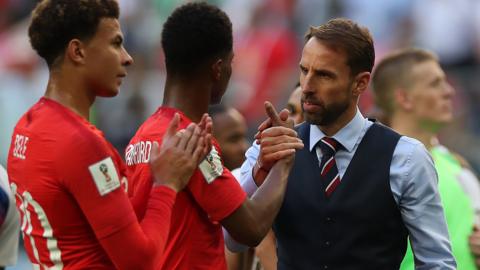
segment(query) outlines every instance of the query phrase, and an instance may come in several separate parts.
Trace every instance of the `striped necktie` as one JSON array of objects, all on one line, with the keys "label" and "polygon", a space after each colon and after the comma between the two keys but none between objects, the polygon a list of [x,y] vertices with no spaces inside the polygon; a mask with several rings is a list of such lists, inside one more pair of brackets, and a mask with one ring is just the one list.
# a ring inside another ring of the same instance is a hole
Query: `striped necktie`
[{"label": "striped necktie", "polygon": [[325,188],[325,193],[328,198],[340,183],[341,181],[335,159],[335,152],[342,146],[335,139],[328,137],[323,137],[319,142],[319,146],[322,152],[322,157],[320,165],[321,171],[321,178]]}]

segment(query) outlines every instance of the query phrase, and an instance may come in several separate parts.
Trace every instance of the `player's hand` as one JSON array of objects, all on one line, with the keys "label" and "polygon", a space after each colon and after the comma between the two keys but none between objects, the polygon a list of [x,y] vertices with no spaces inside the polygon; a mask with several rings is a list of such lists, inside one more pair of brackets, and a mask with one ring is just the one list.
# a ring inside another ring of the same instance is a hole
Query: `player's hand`
[{"label": "player's hand", "polygon": [[194,171],[197,167],[201,159],[205,146],[204,138],[201,135],[201,130],[196,124],[192,123],[185,129],[177,131],[179,126],[180,118],[178,114],[175,114],[168,127],[162,141],[162,145],[159,147],[158,143],[154,142],[150,157],[150,166],[154,179],[154,185],[164,185],[169,187],[178,192],[184,188],[188,183]]},{"label": "player's hand", "polygon": [[293,121],[289,116],[288,110],[284,110],[278,113],[270,102],[266,101],[265,104],[265,109],[269,118],[262,123],[259,127],[259,131],[255,136],[257,144],[260,144],[260,152],[253,169],[253,177],[257,186],[260,186],[263,182],[271,169],[276,163],[285,164],[284,168],[289,170],[293,163],[296,149],[300,149],[303,148],[303,142],[297,137],[297,133],[293,129],[294,125]]},{"label": "player's hand", "polygon": [[256,142],[259,143],[258,140],[259,139],[262,132],[268,128],[274,126],[283,126],[288,127],[293,129],[294,124],[292,120],[291,122],[287,121],[289,119],[290,113],[287,109],[284,109],[278,113],[277,114],[276,110],[272,104],[268,101],[266,101],[264,105],[268,118],[261,123],[258,128],[254,138],[258,141]]},{"label": "player's hand", "polygon": [[302,149],[304,146],[302,140],[297,137],[297,133],[293,129],[282,126],[275,126],[267,129],[262,132],[259,139],[260,145],[260,154],[257,162],[261,168],[266,170],[270,170],[274,163],[279,160],[283,159],[287,159],[291,162],[296,150]]},{"label": "player's hand", "polygon": [[201,132],[200,136],[203,137],[205,143],[204,146],[201,157],[200,156],[200,161],[202,161],[211,150],[212,146],[212,137],[213,139],[212,131],[213,123],[212,119],[209,115],[205,113],[202,117],[198,125],[201,131]]},{"label": "player's hand", "polygon": [[303,142],[297,137],[297,133],[293,129],[294,125],[293,120],[289,118],[289,114],[288,110],[285,110],[280,113],[278,113],[272,104],[268,100],[265,104],[265,110],[269,118],[260,125],[259,132],[256,137],[258,145],[260,143],[260,154],[256,165],[260,170],[269,171],[275,163],[277,161],[285,158],[292,159],[296,149],[303,149]]}]

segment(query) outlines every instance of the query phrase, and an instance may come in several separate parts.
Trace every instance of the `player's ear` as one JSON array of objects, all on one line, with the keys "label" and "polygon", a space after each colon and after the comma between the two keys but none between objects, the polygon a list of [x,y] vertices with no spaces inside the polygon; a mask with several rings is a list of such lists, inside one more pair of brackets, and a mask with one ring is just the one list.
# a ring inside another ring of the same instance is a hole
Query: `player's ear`
[{"label": "player's ear", "polygon": [[81,41],[78,39],[71,39],[66,48],[65,55],[65,57],[71,61],[76,64],[83,64],[85,60],[85,44]]},{"label": "player's ear", "polygon": [[214,81],[219,81],[221,78],[223,62],[224,60],[220,58],[213,63],[211,67],[211,71],[212,77]]},{"label": "player's ear", "polygon": [[409,94],[407,90],[400,88],[398,88],[394,90],[394,100],[396,105],[401,109],[405,111],[411,111],[413,108],[413,101]]}]

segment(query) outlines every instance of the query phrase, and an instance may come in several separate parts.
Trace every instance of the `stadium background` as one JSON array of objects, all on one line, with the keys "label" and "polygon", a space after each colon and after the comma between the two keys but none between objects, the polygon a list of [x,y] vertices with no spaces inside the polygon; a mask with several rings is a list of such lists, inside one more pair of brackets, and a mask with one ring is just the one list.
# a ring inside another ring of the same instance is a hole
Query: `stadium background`
[{"label": "stadium background", "polygon": [[[233,73],[229,88],[223,102],[239,109],[246,117],[252,132],[263,117],[263,100],[270,100],[278,107],[284,107],[288,96],[298,79],[298,63],[303,43],[303,35],[310,25],[318,25],[333,17],[348,17],[369,28],[374,37],[377,62],[385,54],[399,48],[414,46],[429,49],[437,53],[452,85],[457,89],[454,101],[455,121],[441,132],[441,141],[450,148],[464,155],[472,164],[478,174],[480,170],[480,105],[480,0],[262,0],[217,0],[208,2],[218,5],[228,13],[233,23],[235,55]],[[162,101],[165,71],[160,43],[160,35],[163,23],[174,8],[186,1],[174,0],[120,0],[122,27],[125,35],[126,47],[136,62],[129,70],[118,97],[111,99],[98,99],[94,107],[94,121],[121,153],[140,123],[151,114]],[[30,0],[0,0],[0,164],[5,165],[12,129],[19,117],[43,94],[47,81],[48,71],[45,64],[35,54],[30,47],[27,34],[30,12],[38,1]],[[367,92],[361,99],[360,106],[363,113],[368,115],[375,111],[371,94]],[[7,269],[30,269],[25,255],[21,253],[18,265]]]}]

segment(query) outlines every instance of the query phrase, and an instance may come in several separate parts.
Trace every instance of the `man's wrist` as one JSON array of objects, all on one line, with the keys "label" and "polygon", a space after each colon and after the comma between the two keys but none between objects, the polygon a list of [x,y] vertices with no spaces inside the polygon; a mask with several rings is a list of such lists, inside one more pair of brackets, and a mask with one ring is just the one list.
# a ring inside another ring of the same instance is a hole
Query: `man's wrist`
[{"label": "man's wrist", "polygon": [[258,187],[263,183],[267,176],[269,172],[269,170],[261,166],[261,164],[257,161],[254,166],[253,170],[252,171],[252,176],[255,183]]},{"label": "man's wrist", "polygon": [[154,182],[153,187],[165,187],[170,189],[177,193],[181,190],[174,184],[172,183],[155,183]]}]

